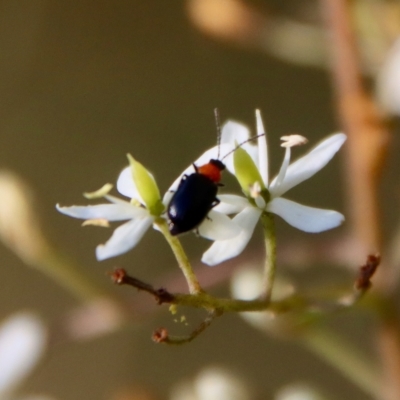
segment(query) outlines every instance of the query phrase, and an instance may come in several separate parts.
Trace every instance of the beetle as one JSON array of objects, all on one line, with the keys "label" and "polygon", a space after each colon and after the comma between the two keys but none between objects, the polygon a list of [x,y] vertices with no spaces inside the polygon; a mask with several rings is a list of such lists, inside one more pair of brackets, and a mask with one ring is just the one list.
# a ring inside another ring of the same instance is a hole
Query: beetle
[{"label": "beetle", "polygon": [[[198,227],[207,216],[211,209],[221,202],[217,197],[218,188],[224,185],[220,183],[222,172],[225,168],[225,164],[221,161],[241,146],[249,141],[254,139],[262,135],[258,135],[245,141],[237,146],[220,160],[218,155],[217,159],[211,159],[208,163],[201,166],[193,165],[195,172],[189,175],[183,175],[177,189],[174,193],[168,206],[167,213],[169,221],[169,231],[173,236],[190,231]],[[221,132],[218,108],[214,110],[217,129],[218,139],[218,154],[220,149]]]},{"label": "beetle", "polygon": [[225,165],[219,159],[211,159],[208,164],[198,167],[194,164],[193,165],[195,172],[189,175],[183,175],[178,187],[170,201],[168,208],[169,230],[172,235],[177,235],[195,229],[206,217],[210,210],[221,202],[216,197],[221,177],[221,171],[225,170]]}]

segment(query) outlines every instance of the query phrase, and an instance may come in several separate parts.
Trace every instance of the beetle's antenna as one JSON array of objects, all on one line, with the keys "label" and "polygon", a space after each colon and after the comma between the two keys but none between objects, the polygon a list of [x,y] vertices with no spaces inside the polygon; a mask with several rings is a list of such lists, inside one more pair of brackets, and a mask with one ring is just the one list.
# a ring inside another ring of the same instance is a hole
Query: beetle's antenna
[{"label": "beetle's antenna", "polygon": [[256,136],[250,138],[244,141],[239,144],[232,150],[225,155],[221,160],[221,161],[225,159],[228,156],[234,152],[239,148],[245,144],[256,139],[260,137],[265,136],[265,133],[263,133]]},{"label": "beetle's antenna", "polygon": [[220,153],[221,137],[221,131],[220,118],[219,109],[215,107],[214,112],[215,120],[216,124],[217,134],[217,141],[218,153],[217,158],[219,161],[220,157]]}]

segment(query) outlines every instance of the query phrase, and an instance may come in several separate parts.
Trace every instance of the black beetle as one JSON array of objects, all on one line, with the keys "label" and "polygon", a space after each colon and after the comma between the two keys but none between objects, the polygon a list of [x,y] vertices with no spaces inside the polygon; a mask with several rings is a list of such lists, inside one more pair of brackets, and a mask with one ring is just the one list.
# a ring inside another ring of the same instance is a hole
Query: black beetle
[{"label": "black beetle", "polygon": [[[220,203],[219,199],[216,197],[219,186],[224,186],[220,183],[221,177],[221,173],[225,168],[225,164],[221,161],[224,159],[244,144],[265,134],[260,134],[241,143],[237,146],[220,160],[218,155],[218,159],[211,159],[208,163],[201,166],[193,165],[195,172],[189,175],[183,175],[178,187],[171,199],[167,211],[169,222],[169,231],[174,236],[197,228],[207,216],[211,209]],[[218,136],[218,154],[220,149],[220,143],[221,133],[218,109],[214,109]]]},{"label": "black beetle", "polygon": [[225,165],[219,159],[211,159],[209,163],[199,167],[193,164],[195,172],[189,175],[183,175],[178,187],[171,200],[168,207],[169,228],[171,235],[177,235],[195,229],[206,217],[210,210],[220,202],[216,196],[221,178],[221,171],[225,170]]}]

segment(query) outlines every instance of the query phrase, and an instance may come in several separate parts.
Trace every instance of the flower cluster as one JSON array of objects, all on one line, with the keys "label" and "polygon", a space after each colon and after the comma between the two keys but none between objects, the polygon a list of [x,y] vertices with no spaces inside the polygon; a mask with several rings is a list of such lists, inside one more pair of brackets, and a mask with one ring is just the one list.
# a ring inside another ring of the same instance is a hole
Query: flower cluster
[{"label": "flower cluster", "polygon": [[[282,138],[285,151],[283,162],[278,175],[270,181],[269,174],[267,140],[259,110],[256,114],[258,138],[256,146],[249,143],[249,130],[243,125],[229,120],[222,129],[221,145],[208,150],[193,163],[200,166],[221,155],[226,168],[236,177],[245,196],[226,194],[217,195],[220,203],[210,211],[207,218],[196,228],[197,234],[214,241],[213,245],[203,254],[202,261],[209,265],[215,265],[241,253],[249,241],[257,223],[263,213],[274,213],[296,228],[308,232],[320,232],[339,226],[344,219],[343,215],[335,211],[305,206],[282,197],[287,191],[312,176],[327,164],[346,140],[346,136],[341,133],[330,136],[301,158],[290,165],[291,147],[306,143],[305,138],[295,135]],[[59,211],[69,216],[86,220],[85,224],[107,226],[110,221],[127,221],[116,229],[109,240],[103,245],[99,245],[96,250],[97,259],[102,260],[122,254],[135,247],[149,227],[153,226],[160,231],[160,224],[166,223],[166,210],[173,194],[178,187],[183,176],[196,172],[192,164],[177,178],[162,198],[153,175],[128,154],[130,165],[122,171],[117,181],[117,190],[131,201],[120,199],[109,194],[112,185],[107,185],[99,191],[85,195],[90,198],[104,197],[110,204],[64,207],[57,205]],[[237,143],[247,142],[237,149]],[[233,214],[233,218],[228,217]]]},{"label": "flower cluster", "polygon": [[[341,224],[344,219],[343,215],[335,211],[305,206],[282,197],[287,191],[313,176],[327,164],[346,140],[346,136],[342,133],[335,134],[327,138],[304,156],[290,165],[291,153],[291,147],[304,144],[308,141],[300,135],[285,136],[281,138],[284,142],[281,146],[285,148],[285,155],[278,175],[270,183],[269,174],[267,140],[259,110],[256,114],[257,124],[258,142],[257,146],[245,145],[234,153],[233,162],[227,162],[227,168],[238,180],[246,197],[231,195],[219,195],[221,203],[216,207],[216,211],[229,214],[236,214],[233,220],[241,229],[239,235],[229,240],[216,241],[206,252],[201,260],[208,265],[214,265],[240,254],[246,246],[262,213],[266,211],[278,215],[289,224],[296,228],[306,232],[316,233],[331,229]],[[225,125],[222,135],[222,143],[229,142],[236,142],[241,143],[249,139],[249,131],[243,125],[233,122],[229,122]]]}]

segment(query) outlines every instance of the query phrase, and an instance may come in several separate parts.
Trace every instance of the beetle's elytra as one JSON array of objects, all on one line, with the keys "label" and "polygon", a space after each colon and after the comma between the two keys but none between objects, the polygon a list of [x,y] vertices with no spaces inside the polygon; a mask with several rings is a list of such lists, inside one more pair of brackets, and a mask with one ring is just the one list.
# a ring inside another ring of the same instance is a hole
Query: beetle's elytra
[{"label": "beetle's elytra", "polygon": [[189,175],[184,175],[181,180],[178,187],[171,200],[168,207],[169,228],[171,235],[176,235],[193,230],[204,220],[211,209],[219,203],[217,196],[218,184],[221,179],[221,171],[225,169],[225,165],[219,160],[211,159],[209,163],[199,167],[194,164],[195,172]]}]

